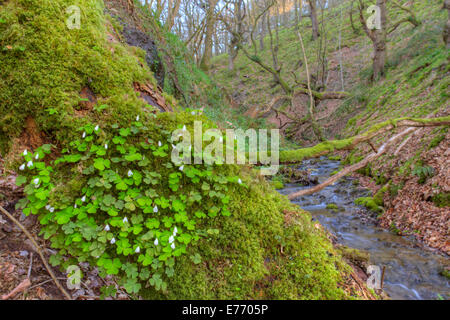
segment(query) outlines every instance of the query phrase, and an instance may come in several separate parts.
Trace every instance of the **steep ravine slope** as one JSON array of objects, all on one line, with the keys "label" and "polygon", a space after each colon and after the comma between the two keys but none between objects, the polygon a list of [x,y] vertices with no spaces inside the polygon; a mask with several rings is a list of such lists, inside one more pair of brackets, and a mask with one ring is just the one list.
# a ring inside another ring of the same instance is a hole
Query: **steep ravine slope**
[{"label": "steep ravine slope", "polygon": [[[311,216],[274,191],[263,179],[247,167],[194,165],[174,166],[169,159],[170,133],[185,126],[192,131],[193,120],[202,120],[206,127],[217,126],[204,116],[183,111],[174,97],[160,88],[148,66],[149,56],[143,49],[126,45],[121,39],[118,21],[106,14],[103,0],[80,0],[75,3],[81,10],[81,29],[68,29],[66,8],[74,3],[68,0],[9,0],[0,4],[0,146],[5,186],[13,180],[26,187],[5,193],[0,202],[22,222],[23,214],[37,217],[41,225],[29,225],[33,230],[41,229],[40,245],[54,249],[50,262],[65,269],[70,265],[88,261],[92,267],[98,267],[102,276],[115,275],[117,282],[130,293],[148,298],[174,299],[251,298],[282,299],[344,299],[373,297],[332,245],[323,229],[311,221]],[[1,239],[2,256],[22,247],[9,248],[8,235]],[[109,12],[117,2],[116,13],[124,1],[107,1]],[[23,191],[26,199],[17,201]]]},{"label": "steep ravine slope", "polygon": [[[443,30],[448,18],[448,11],[442,9],[443,1],[400,1],[414,12],[422,24],[414,28],[410,23],[402,24],[388,36],[387,77],[375,83],[370,81],[372,45],[356,21],[357,33],[352,28],[349,15],[351,1],[344,1],[342,7],[337,7],[325,13],[325,29],[327,41],[328,76],[327,90],[338,90],[342,88],[339,59],[342,55],[342,60],[345,90],[350,94],[347,99],[322,101],[317,107],[316,115],[328,139],[343,139],[364,132],[373,126],[388,120],[403,117],[437,117],[448,116],[450,111],[449,94],[449,51],[442,40]],[[448,153],[448,126],[441,128],[428,128],[418,129],[406,137],[384,155],[359,172],[361,183],[372,190],[374,196],[359,200],[378,213],[380,225],[402,235],[413,235],[427,246],[437,249],[442,253],[449,254],[449,241],[448,224],[450,220]],[[214,61],[213,77],[233,96],[242,113],[258,117],[258,111],[267,107],[274,97],[282,95],[280,87],[274,85],[271,75],[239,53],[234,71],[228,70],[227,55],[217,56]],[[304,81],[306,72],[301,61],[301,52],[294,28],[279,28],[280,43],[278,58],[283,64],[282,74],[292,85],[295,75],[299,81]],[[320,41],[311,41],[311,24],[309,19],[303,19],[301,27],[312,72],[316,72],[317,49]],[[295,142],[303,146],[314,145],[315,138],[311,131],[303,129],[307,125],[293,130],[287,130],[288,126],[283,126],[283,131]],[[373,150],[369,144],[362,144],[353,151],[340,153],[344,165],[355,164]],[[299,118],[307,113],[308,99],[306,95],[300,95],[288,106],[277,106]],[[268,122],[278,126],[288,121],[282,114],[264,114]],[[390,7],[388,21],[397,21],[405,12]],[[265,37],[265,49],[258,53],[266,61],[270,61],[269,37]],[[376,147],[380,147],[393,132],[381,135],[371,142]],[[338,35],[340,31],[342,36],[342,50],[338,50]]]}]

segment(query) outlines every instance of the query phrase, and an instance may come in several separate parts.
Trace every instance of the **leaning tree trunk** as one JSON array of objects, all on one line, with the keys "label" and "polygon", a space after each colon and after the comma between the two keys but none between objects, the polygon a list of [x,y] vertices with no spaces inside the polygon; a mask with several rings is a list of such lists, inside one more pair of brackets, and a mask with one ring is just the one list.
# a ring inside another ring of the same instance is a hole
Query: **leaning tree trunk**
[{"label": "leaning tree trunk", "polygon": [[444,43],[446,44],[447,48],[450,48],[450,0],[445,0],[444,3],[444,9],[447,9],[448,13],[448,19],[446,25],[445,27],[444,25],[444,31],[443,35]]}]

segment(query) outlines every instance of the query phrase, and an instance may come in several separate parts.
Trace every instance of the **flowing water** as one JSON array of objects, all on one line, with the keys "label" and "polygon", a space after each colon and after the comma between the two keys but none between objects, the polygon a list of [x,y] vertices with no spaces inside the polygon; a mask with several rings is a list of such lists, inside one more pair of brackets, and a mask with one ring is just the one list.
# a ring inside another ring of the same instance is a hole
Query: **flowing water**
[{"label": "flowing water", "polygon": [[[321,224],[337,237],[338,242],[348,247],[366,251],[370,254],[370,264],[386,268],[383,289],[393,299],[427,299],[450,298],[450,283],[448,279],[439,275],[439,271],[450,264],[450,259],[418,245],[417,241],[410,237],[399,236],[378,226],[370,219],[364,219],[361,208],[353,203],[356,198],[370,195],[367,190],[354,185],[351,178],[343,178],[338,182],[314,194],[297,198],[293,202],[312,213],[313,218],[319,220]],[[327,179],[333,171],[339,167],[340,162],[322,158],[305,161],[298,169],[303,170],[311,170],[311,175],[317,177],[320,184]],[[298,190],[309,188],[295,184],[286,184],[285,188],[279,191],[283,194],[288,194]],[[339,211],[335,212],[326,208],[328,203],[334,203],[339,207]]]}]

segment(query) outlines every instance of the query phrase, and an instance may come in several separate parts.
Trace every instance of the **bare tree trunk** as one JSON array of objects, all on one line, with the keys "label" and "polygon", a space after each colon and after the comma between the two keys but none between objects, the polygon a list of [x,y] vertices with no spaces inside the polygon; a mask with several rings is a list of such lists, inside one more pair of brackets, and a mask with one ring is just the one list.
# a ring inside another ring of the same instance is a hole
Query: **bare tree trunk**
[{"label": "bare tree trunk", "polygon": [[175,19],[178,14],[181,2],[181,0],[169,0],[168,9],[168,16],[166,22],[166,26],[169,31],[171,30],[174,24]]},{"label": "bare tree trunk", "polygon": [[374,48],[373,67],[373,80],[377,80],[380,78],[384,77],[385,73],[385,66],[387,53],[386,46],[386,0],[377,0],[377,4],[380,8],[381,22],[381,30],[374,30],[375,41],[373,43]]},{"label": "bare tree trunk", "polygon": [[320,36],[319,31],[318,23],[317,14],[316,0],[308,0],[309,5],[310,9],[310,16],[312,24],[312,36],[313,40],[315,40]]},{"label": "bare tree trunk", "polygon": [[204,51],[200,66],[204,70],[209,70],[210,66],[210,62],[212,54],[212,46],[213,42],[212,37],[215,30],[215,23],[216,19],[214,11],[218,0],[208,0],[208,4],[206,20],[206,27],[205,38]]},{"label": "bare tree trunk", "polygon": [[444,9],[447,9],[448,13],[448,19],[445,27],[444,28],[443,39],[444,37],[444,43],[446,44],[447,48],[450,48],[450,0],[445,0],[444,3]]},{"label": "bare tree trunk", "polygon": [[260,49],[261,51],[264,50],[264,45],[265,27],[265,18],[267,13],[265,13],[262,18],[261,21],[260,44]]}]

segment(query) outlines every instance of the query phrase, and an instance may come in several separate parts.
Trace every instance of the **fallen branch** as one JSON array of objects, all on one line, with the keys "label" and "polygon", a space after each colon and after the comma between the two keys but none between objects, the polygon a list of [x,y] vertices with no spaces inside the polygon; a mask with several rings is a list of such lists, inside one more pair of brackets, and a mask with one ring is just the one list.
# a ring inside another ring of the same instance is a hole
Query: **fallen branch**
[{"label": "fallen branch", "polygon": [[398,139],[407,135],[415,130],[416,128],[410,127],[397,134],[392,137],[379,148],[377,153],[372,153],[361,161],[353,165],[347,167],[342,170],[338,173],[329,178],[324,182],[312,188],[301,190],[297,192],[292,193],[287,197],[291,200],[301,196],[312,194],[321,190],[330,185],[335,183],[336,181],[350,173],[365,167],[368,163],[378,158],[383,155],[387,151],[388,147],[394,143]]},{"label": "fallen branch", "polygon": [[0,205],[0,211],[3,213],[21,229],[30,240],[34,246],[36,250],[40,256],[43,263],[49,274],[52,278],[56,285],[59,289],[64,295],[67,299],[72,300],[72,298],[69,293],[65,290],[55,276],[52,270],[48,264],[42,251],[40,247],[34,239],[34,238],[22,224],[16,219],[7,211],[2,207]]},{"label": "fallen branch", "polygon": [[347,139],[326,141],[323,142],[311,147],[294,150],[290,150],[280,151],[280,163],[297,163],[309,158],[313,158],[323,156],[338,150],[351,150],[359,144],[363,142],[366,142],[381,134],[388,132],[396,128],[405,127],[432,127],[437,126],[450,125],[450,116],[445,117],[420,119],[422,118],[402,118],[390,120],[372,126],[369,130],[364,133]]},{"label": "fallen branch", "polygon": [[19,285],[8,294],[2,296],[1,299],[3,300],[7,300],[13,297],[19,293],[25,291],[29,286],[30,288],[31,283],[28,277],[26,279],[22,281]]}]

